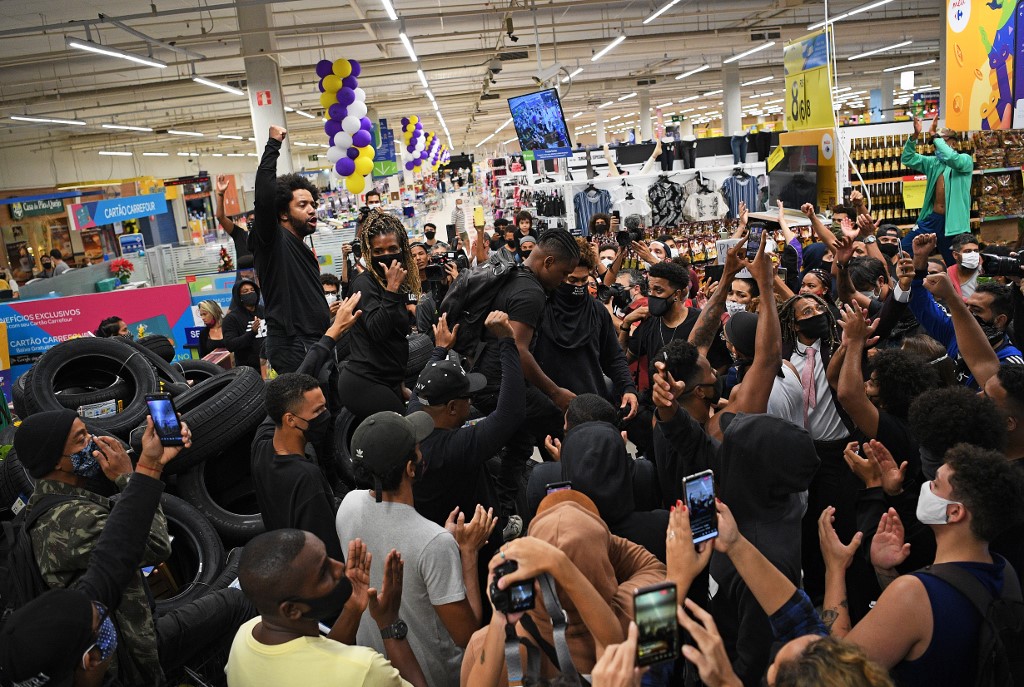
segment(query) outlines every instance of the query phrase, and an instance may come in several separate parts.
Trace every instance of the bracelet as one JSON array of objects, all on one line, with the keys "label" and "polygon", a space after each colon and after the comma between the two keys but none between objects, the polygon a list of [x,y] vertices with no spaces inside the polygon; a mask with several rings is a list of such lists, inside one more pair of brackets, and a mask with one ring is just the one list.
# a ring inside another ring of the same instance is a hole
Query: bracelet
[{"label": "bracelet", "polygon": [[136,470],[143,469],[152,472],[156,473],[157,475],[162,474],[163,470],[163,466],[155,467],[150,466],[145,464],[140,463],[136,465]]},{"label": "bracelet", "polygon": [[631,329],[632,325],[631,323],[625,323],[621,325],[620,324],[619,329],[620,331],[627,332]]},{"label": "bracelet", "polygon": [[928,271],[926,267],[925,269],[921,269],[915,270],[914,280],[919,280],[923,281],[928,275]]}]

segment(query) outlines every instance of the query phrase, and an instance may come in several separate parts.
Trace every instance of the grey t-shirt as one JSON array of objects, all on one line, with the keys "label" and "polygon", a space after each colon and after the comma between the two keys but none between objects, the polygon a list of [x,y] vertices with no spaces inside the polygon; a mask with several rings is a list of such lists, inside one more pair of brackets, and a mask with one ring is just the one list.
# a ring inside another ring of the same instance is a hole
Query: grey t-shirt
[{"label": "grey t-shirt", "polygon": [[[352,539],[361,538],[372,555],[370,586],[380,589],[385,559],[391,549],[398,550],[405,562],[400,616],[409,627],[407,639],[431,687],[458,687],[463,651],[455,644],[434,607],[463,600],[466,596],[458,547],[454,538],[448,531],[418,514],[412,506],[389,502],[377,503],[367,490],[355,490],[346,495],[336,515],[336,526],[344,551]],[[362,616],[357,635],[357,642],[386,655],[379,629],[367,610]]]}]

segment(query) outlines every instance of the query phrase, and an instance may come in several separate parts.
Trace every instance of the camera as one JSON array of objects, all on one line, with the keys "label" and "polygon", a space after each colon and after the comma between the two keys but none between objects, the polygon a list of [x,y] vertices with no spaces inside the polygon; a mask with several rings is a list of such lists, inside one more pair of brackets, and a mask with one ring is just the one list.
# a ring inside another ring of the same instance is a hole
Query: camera
[{"label": "camera", "polygon": [[488,68],[491,74],[496,74],[500,73],[503,69],[503,64],[501,60],[497,58],[495,58],[489,61]]},{"label": "camera", "polygon": [[503,590],[498,588],[497,583],[502,577],[517,570],[519,565],[513,560],[509,560],[494,569],[494,580],[490,587],[490,593],[492,604],[496,610],[505,614],[522,612],[533,609],[535,605],[534,579],[532,578],[514,583]]},{"label": "camera", "polygon": [[1022,276],[1021,263],[1019,257],[1007,256],[1001,256],[982,252],[981,256],[983,272],[986,276],[994,276],[1017,277]]},{"label": "camera", "polygon": [[432,282],[444,282],[447,276],[447,271],[446,266],[450,263],[454,263],[460,271],[469,268],[468,258],[460,251],[447,251],[439,255],[433,255],[429,257],[428,262],[425,272],[427,281]]},{"label": "camera", "polygon": [[616,238],[617,244],[621,247],[628,247],[633,241],[641,241],[643,237],[643,231],[639,228],[627,228],[616,231]]}]

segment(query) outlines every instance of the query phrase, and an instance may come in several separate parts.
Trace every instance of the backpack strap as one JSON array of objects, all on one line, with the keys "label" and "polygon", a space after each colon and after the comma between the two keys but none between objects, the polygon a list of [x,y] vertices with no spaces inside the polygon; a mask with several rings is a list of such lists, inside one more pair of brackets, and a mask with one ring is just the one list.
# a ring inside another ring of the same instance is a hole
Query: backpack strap
[{"label": "backpack strap", "polygon": [[[917,572],[930,575],[942,580],[953,587],[967,598],[983,618],[987,617],[990,606],[996,599],[982,583],[973,575],[954,563],[944,563],[927,566]],[[998,599],[1005,601],[1019,603],[1023,602],[1020,584],[1016,572],[1009,562],[1005,562],[1002,591]]]},{"label": "backpack strap", "polygon": [[559,602],[555,589],[554,581],[550,575],[545,573],[537,578],[543,597],[545,606],[553,627],[554,648],[541,635],[529,615],[524,616],[521,623],[560,672],[575,684],[580,684],[580,676],[574,665],[565,636],[568,623],[567,615]]}]

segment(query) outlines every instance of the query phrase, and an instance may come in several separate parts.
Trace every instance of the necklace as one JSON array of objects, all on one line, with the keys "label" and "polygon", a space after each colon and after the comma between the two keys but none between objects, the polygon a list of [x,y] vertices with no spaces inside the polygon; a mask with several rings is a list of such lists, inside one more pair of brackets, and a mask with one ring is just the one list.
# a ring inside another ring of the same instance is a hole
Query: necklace
[{"label": "necklace", "polygon": [[679,325],[671,329],[672,331],[672,335],[667,344],[664,338],[664,332],[666,328],[663,320],[659,319],[659,333],[661,341],[663,347],[672,342],[675,338],[678,331]]}]

